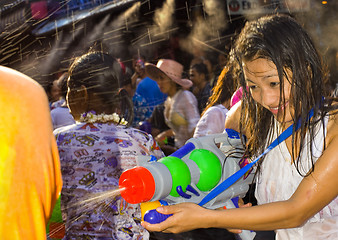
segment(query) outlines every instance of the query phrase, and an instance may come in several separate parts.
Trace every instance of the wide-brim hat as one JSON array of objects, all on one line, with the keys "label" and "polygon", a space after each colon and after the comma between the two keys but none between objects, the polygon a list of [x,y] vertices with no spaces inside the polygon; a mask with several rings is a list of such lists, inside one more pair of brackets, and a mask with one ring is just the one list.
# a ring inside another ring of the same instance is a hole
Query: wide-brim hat
[{"label": "wide-brim hat", "polygon": [[160,59],[157,63],[156,65],[150,63],[146,63],[145,65],[145,69],[148,76],[153,79],[156,80],[157,77],[159,73],[159,71],[163,73],[176,83],[181,86],[185,89],[189,89],[193,84],[192,80],[186,79],[182,79],[183,67],[184,66],[174,60],[168,59]]}]

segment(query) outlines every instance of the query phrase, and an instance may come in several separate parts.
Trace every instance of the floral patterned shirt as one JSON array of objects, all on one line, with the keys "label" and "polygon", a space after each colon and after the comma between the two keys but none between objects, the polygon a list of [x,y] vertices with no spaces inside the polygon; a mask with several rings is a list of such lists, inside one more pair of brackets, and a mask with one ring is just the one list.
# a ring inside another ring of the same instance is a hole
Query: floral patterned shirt
[{"label": "floral patterned shirt", "polygon": [[54,131],[59,149],[63,182],[63,187],[61,195],[61,207],[63,211],[63,215],[66,225],[66,234],[64,239],[97,239],[101,240],[120,239],[136,240],[149,238],[149,234],[140,224],[141,215],[139,207],[139,204],[129,204],[120,197],[113,194],[118,187],[119,177],[123,171],[136,166],[136,160],[138,155],[152,155],[158,158],[165,156],[157,144],[150,135],[137,129],[106,123],[76,123],[76,124],[60,128]]}]

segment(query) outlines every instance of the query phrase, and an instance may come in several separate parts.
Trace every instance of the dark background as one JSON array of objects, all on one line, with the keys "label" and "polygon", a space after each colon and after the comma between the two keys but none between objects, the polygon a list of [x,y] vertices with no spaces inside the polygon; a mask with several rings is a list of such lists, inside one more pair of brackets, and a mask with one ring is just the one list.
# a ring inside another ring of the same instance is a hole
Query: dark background
[{"label": "dark background", "polygon": [[[186,1],[178,0],[147,0],[143,1],[127,0],[121,1],[101,0],[70,0],[64,1],[48,0],[1,0],[0,5],[0,64],[16,69],[30,76],[44,86],[59,76],[61,72],[66,71],[74,58],[86,52],[91,48],[102,50],[110,53],[123,61],[125,65],[131,67],[133,55],[144,55],[147,61],[155,63],[159,58],[172,58],[182,63],[187,69],[195,51],[199,49],[206,51],[208,56],[215,64],[219,53],[227,54],[235,35],[241,28],[246,20],[257,17],[259,15],[228,15],[226,0],[190,0]],[[298,19],[312,35],[321,52],[333,63],[337,47],[338,22],[337,17],[337,1],[330,0],[324,5],[320,0],[309,0],[312,6],[309,10],[289,13]],[[46,15],[41,11],[37,13],[33,6],[38,3],[43,3],[47,6]],[[262,4],[275,4],[277,0],[257,0]],[[67,20],[68,24],[60,25],[61,20]],[[80,17],[84,12],[86,17]],[[334,86],[336,81],[332,80]]]}]

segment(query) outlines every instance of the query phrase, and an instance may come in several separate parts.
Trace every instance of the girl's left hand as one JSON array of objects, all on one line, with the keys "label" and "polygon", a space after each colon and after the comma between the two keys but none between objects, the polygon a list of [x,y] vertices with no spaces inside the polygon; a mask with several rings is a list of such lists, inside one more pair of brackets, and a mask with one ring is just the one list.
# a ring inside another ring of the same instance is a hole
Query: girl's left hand
[{"label": "girl's left hand", "polygon": [[142,226],[146,228],[146,229],[150,231],[170,233],[177,233],[189,231],[198,228],[202,228],[209,227],[205,225],[206,221],[206,214],[208,210],[193,203],[182,203],[174,205],[166,206],[162,206],[156,209],[159,212],[163,214],[174,214],[164,221],[158,224],[151,224],[147,222],[142,222]]},{"label": "girl's left hand", "polygon": [[[208,216],[212,215],[214,211],[227,211],[223,209],[217,210],[209,210],[199,206],[193,203],[181,203],[174,205],[166,206],[162,206],[156,209],[159,213],[166,214],[174,214],[164,221],[158,224],[151,224],[147,222],[142,221],[142,226],[151,231],[169,233],[179,233],[188,231],[199,228],[206,228],[213,227],[209,217]],[[243,231],[239,229],[226,229],[230,232],[238,234]],[[240,208],[250,207],[253,205],[250,203],[244,204],[240,202]]]}]

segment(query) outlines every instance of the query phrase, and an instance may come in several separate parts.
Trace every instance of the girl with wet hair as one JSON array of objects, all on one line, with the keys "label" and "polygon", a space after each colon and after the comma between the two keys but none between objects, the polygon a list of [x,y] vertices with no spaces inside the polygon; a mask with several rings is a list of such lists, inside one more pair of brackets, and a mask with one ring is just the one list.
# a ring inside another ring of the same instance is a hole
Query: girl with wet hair
[{"label": "girl with wet hair", "polygon": [[[130,126],[133,117],[132,104],[125,90],[121,88],[122,78],[122,71],[119,62],[108,54],[97,52],[93,52],[80,57],[74,61],[69,70],[68,86],[69,90],[67,95],[68,103],[75,120],[79,119],[81,113],[90,111],[93,107],[98,110],[94,111],[98,114],[104,113],[109,114],[116,113],[123,116]],[[83,95],[84,99],[79,98]]]},{"label": "girl with wet hair", "polygon": [[65,239],[80,239],[84,238],[97,239],[149,239],[149,233],[140,225],[141,213],[138,205],[125,202],[118,194],[118,185],[120,174],[125,170],[136,166],[136,159],[138,155],[153,155],[159,158],[165,156],[151,136],[139,130],[129,127],[132,120],[132,104],[124,90],[119,89],[122,74],[120,65],[116,59],[109,55],[101,52],[90,52],[76,59],[71,66],[69,70],[67,102],[76,124],[56,129],[54,133],[57,141],[63,176],[63,188],[61,194],[61,211],[65,217],[66,233]]},{"label": "girl with wet hair", "polygon": [[[287,128],[291,129],[291,136],[279,141],[277,146],[260,159],[256,167],[256,197],[259,205],[251,207],[249,203],[238,209],[221,210],[209,210],[190,203],[168,206],[157,209],[161,213],[174,215],[159,224],[153,225],[146,223],[142,224],[149,230],[169,232],[180,232],[202,227],[221,227],[231,229],[266,230],[276,230],[276,239],[338,239],[338,180],[337,176],[338,172],[338,108],[337,99],[330,98],[325,91],[326,72],[316,48],[305,30],[291,16],[277,14],[262,17],[254,21],[247,22],[236,41],[233,54],[242,72],[241,83],[243,90],[243,99],[228,112],[225,127],[239,132],[247,137],[245,157],[255,159]],[[236,233],[242,230],[231,230]]]}]

